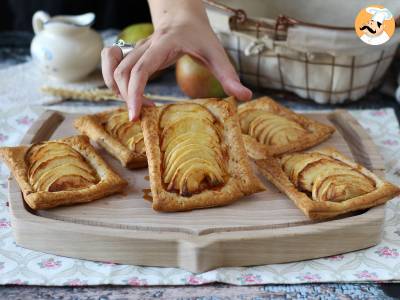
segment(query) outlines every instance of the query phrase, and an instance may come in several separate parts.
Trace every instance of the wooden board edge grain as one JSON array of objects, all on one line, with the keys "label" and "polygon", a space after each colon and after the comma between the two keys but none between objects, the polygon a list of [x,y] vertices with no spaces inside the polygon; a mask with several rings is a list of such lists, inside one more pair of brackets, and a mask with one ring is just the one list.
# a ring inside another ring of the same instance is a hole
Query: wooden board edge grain
[{"label": "wooden board edge grain", "polygon": [[64,119],[64,115],[59,112],[49,110],[45,110],[33,124],[27,132],[23,137],[20,144],[27,144],[36,143],[48,139],[52,134],[57,127]]},{"label": "wooden board edge grain", "polygon": [[[287,262],[323,257],[361,249],[375,245],[380,241],[381,229],[383,222],[382,214],[383,206],[376,207],[363,214],[348,218],[337,220],[327,226],[326,222],[303,226],[251,231],[215,233],[204,236],[196,236],[183,233],[148,232],[113,228],[103,228],[99,229],[95,226],[73,223],[68,223],[52,219],[44,218],[36,215],[26,209],[18,186],[15,180],[11,178],[9,184],[10,211],[14,237],[17,244],[23,247],[38,251],[70,257],[99,261],[110,261],[123,264],[143,265],[169,267],[178,267],[195,273],[207,271],[219,267],[234,267]],[[324,248],[315,247],[311,241],[324,240]],[[350,225],[352,228],[351,235],[342,234]],[[113,253],[112,259],[109,253]]]},{"label": "wooden board edge grain", "polygon": [[[194,235],[176,232],[154,232],[114,228],[106,228],[90,225],[72,223],[46,218],[36,215],[25,207],[21,192],[15,180],[11,178],[9,182],[9,196],[11,217],[14,237],[18,245],[35,250],[71,257],[100,261],[112,261],[116,263],[153,266],[178,267],[194,272],[203,272],[217,267],[244,266],[286,262],[323,257],[356,250],[376,245],[380,240],[384,217],[384,205],[375,207],[363,213],[351,217],[324,222],[292,227],[230,232],[217,232],[204,235]],[[370,169],[376,172],[383,171],[383,163],[372,141],[362,128],[357,126],[350,114],[342,111],[336,111],[331,114],[331,119],[339,127],[339,131],[352,135],[350,143],[354,156],[359,158],[361,163],[370,163]],[[47,139],[64,118],[63,114],[47,110],[24,138],[24,144]],[[316,240],[324,240],[323,247],[315,247],[312,242]],[[352,229],[351,234],[346,234],[346,230],[350,225]],[[371,156],[378,161],[371,161]]]},{"label": "wooden board edge grain", "polygon": [[385,169],[383,160],[381,155],[380,155],[377,147],[369,135],[361,125],[347,110],[339,109],[330,114],[329,113],[329,118],[334,124],[348,144],[357,163],[361,164],[370,170],[377,173],[377,175],[381,176]]}]

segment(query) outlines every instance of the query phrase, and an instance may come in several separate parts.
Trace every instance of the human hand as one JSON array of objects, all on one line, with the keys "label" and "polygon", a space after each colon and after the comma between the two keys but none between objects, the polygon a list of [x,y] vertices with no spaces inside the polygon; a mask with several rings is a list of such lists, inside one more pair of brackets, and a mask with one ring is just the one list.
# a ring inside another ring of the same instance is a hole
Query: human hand
[{"label": "human hand", "polygon": [[251,91],[241,84],[234,68],[230,62],[222,46],[213,32],[206,17],[200,16],[193,17],[186,14],[176,15],[158,18],[159,22],[155,26],[155,32],[148,38],[140,41],[126,57],[122,59],[122,51],[117,47],[105,48],[102,52],[102,71],[106,85],[125,100],[128,107],[130,120],[136,120],[139,116],[142,105],[152,105],[151,101],[144,97],[144,90],[149,77],[157,71],[174,64],[181,55],[188,54],[196,58],[208,68],[220,82],[226,94],[234,96],[240,100],[250,100],[252,95]]}]

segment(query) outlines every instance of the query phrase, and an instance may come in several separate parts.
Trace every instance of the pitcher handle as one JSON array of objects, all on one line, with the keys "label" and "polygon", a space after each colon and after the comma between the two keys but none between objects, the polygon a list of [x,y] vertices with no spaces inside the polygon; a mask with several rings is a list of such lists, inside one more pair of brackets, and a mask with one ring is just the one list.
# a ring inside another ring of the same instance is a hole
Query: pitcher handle
[{"label": "pitcher handle", "polygon": [[35,34],[37,34],[42,31],[44,27],[44,23],[46,23],[50,18],[50,17],[46,12],[42,11],[37,11],[33,16],[32,21],[33,29]]}]

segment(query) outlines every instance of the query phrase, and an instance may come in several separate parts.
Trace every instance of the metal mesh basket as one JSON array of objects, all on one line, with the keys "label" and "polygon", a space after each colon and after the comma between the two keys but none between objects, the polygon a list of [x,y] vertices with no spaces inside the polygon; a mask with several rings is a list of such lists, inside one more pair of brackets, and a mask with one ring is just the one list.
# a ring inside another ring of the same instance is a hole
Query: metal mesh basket
[{"label": "metal mesh basket", "polygon": [[[204,1],[209,5],[208,14],[212,25],[223,45],[234,61],[243,82],[256,87],[277,89],[294,92],[301,97],[311,99],[319,103],[339,103],[349,100],[355,101],[379,85],[395,54],[400,39],[399,34],[395,34],[389,42],[380,46],[373,46],[365,45],[355,36],[354,28],[315,24],[303,22],[281,15],[275,20],[249,18],[242,9],[234,9],[213,1]],[[303,42],[300,37],[311,40]]]}]

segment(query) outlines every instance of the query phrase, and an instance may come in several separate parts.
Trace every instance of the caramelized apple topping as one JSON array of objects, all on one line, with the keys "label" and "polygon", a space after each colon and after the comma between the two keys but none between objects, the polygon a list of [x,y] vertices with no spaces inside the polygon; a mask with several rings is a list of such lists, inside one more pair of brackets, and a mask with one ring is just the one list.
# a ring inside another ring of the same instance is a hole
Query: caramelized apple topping
[{"label": "caramelized apple topping", "polygon": [[261,110],[253,109],[247,110],[240,113],[239,116],[242,133],[247,134],[255,138],[260,143],[267,145],[285,145],[302,138],[308,131],[295,121],[280,115]]},{"label": "caramelized apple topping", "polygon": [[163,181],[168,191],[176,191],[183,196],[189,196],[207,189],[219,186],[225,183],[227,173],[224,158],[225,152],[220,138],[221,126],[210,112],[200,105],[194,104],[172,104],[163,110],[159,124],[161,133],[160,146],[162,152],[163,170]]},{"label": "caramelized apple topping", "polygon": [[111,115],[107,122],[104,125],[105,129],[113,136],[116,138],[129,149],[137,153],[141,154],[145,154],[145,149],[143,136],[141,128],[140,121],[130,122],[128,116],[128,111],[120,111]]},{"label": "caramelized apple topping", "polygon": [[296,187],[296,188],[309,194],[314,201],[329,201],[340,202],[371,192],[376,189],[375,182],[370,178],[343,162],[326,155],[318,153],[296,153],[284,155],[280,160],[282,168],[290,180]]},{"label": "caramelized apple topping", "polygon": [[86,188],[97,183],[99,180],[96,172],[81,154],[66,143],[58,142],[45,142],[38,144],[32,145],[28,150],[25,156],[25,161],[28,167],[28,179],[32,187],[37,191],[45,191],[52,192],[73,190]]}]

